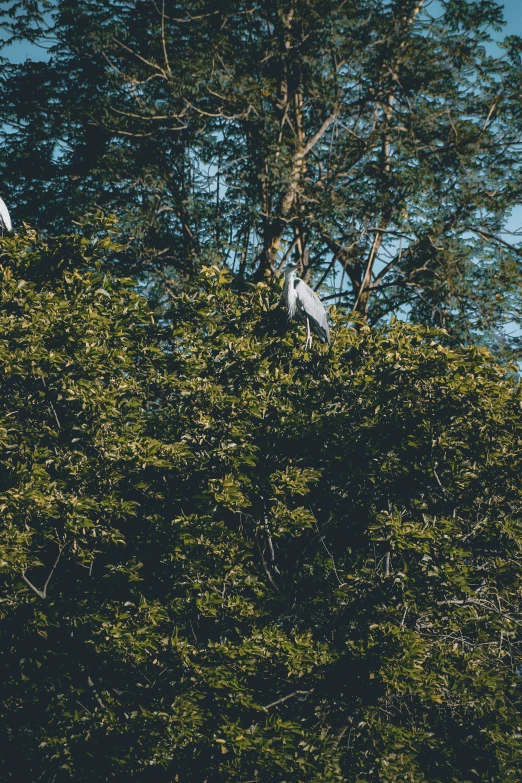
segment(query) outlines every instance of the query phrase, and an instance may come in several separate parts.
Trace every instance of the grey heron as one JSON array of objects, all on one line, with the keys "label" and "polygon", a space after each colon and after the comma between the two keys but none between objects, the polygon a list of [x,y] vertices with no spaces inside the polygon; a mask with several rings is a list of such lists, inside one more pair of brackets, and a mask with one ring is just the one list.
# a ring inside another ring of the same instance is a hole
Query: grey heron
[{"label": "grey heron", "polygon": [[296,317],[307,326],[307,336],[305,348],[312,345],[312,330],[322,342],[330,344],[330,337],[326,311],[324,306],[315,292],[302,280],[296,277],[296,272],[299,266],[291,263],[285,270],[285,280],[283,296],[288,309],[289,320]]},{"label": "grey heron", "polygon": [[0,197],[0,229],[3,237],[4,230],[11,231],[12,229],[12,225],[9,213],[5,204],[3,200]]}]

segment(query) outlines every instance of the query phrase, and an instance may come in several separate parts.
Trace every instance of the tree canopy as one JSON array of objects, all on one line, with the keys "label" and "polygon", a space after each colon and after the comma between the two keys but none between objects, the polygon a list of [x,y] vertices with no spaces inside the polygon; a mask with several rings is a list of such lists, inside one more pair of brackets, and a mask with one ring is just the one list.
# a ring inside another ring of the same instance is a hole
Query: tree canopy
[{"label": "tree canopy", "polygon": [[[501,6],[493,0],[182,0],[3,0],[0,4],[1,43],[29,40],[47,49],[43,60],[3,64],[0,80],[1,188],[17,227],[0,241],[0,691],[2,695],[0,759],[4,780],[174,783],[519,783],[522,752],[522,506],[521,471],[522,397],[517,364],[519,338],[505,335],[507,321],[522,327],[521,247],[505,226],[521,195],[521,39],[511,36],[492,54],[491,36],[502,31]],[[332,345],[304,350],[302,326],[289,325],[281,301],[283,267],[290,257],[331,308]]]},{"label": "tree canopy", "polygon": [[447,328],[457,341],[472,339],[518,351],[518,338],[505,338],[505,322],[520,324],[520,244],[505,229],[512,208],[521,201],[520,152],[521,40],[511,35],[497,57],[487,45],[502,27],[502,7],[492,0],[298,0],[257,0],[246,5],[238,0],[103,0],[3,0],[0,21],[6,40],[33,40],[48,49],[48,60],[4,66],[0,82],[0,108],[4,152],[0,165],[3,192],[9,191],[16,215],[52,233],[66,231],[96,208],[119,215],[124,240],[118,254],[121,275],[130,272],[164,289],[166,279],[177,286],[197,277],[202,266],[225,261],[239,280],[277,275],[291,253],[304,262],[306,276],[328,296],[377,323],[392,313],[408,314],[413,321]]},{"label": "tree canopy", "polygon": [[44,238],[29,230],[3,241],[0,253],[0,436],[2,720],[2,774],[5,780],[147,781],[296,783],[518,782],[522,749],[520,655],[522,548],[520,471],[521,395],[517,376],[480,347],[452,348],[445,332],[398,322],[376,330],[334,311],[333,345],[302,354],[302,333],[288,329],[279,302],[280,280],[260,281],[238,289],[229,269],[213,265],[202,268],[198,290],[173,292],[171,308],[158,322],[131,282],[106,272],[103,264],[119,250],[110,234],[99,229],[95,236]]}]

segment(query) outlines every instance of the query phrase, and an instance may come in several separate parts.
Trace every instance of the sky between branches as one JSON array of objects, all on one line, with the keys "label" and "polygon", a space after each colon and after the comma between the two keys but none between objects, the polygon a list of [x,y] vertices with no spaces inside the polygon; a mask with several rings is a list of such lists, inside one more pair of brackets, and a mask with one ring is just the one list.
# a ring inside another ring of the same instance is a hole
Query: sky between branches
[{"label": "sky between branches", "polygon": [[[507,0],[503,3],[504,15],[506,24],[501,33],[490,31],[493,39],[500,40],[509,35],[517,35],[522,37],[522,11],[521,0]],[[34,61],[45,60],[47,56],[45,48],[23,41],[13,44],[3,51],[3,55],[13,63],[22,63],[29,59]],[[522,203],[513,209],[511,217],[506,226],[507,232],[522,232]],[[493,43],[488,46],[492,55],[499,54],[498,47]],[[436,4],[438,0],[434,0],[432,7]],[[2,30],[0,30],[0,41],[2,37]]]},{"label": "sky between branches", "polygon": [[[506,0],[503,4],[506,24],[502,34],[498,34],[493,31],[493,37],[500,38],[510,35],[517,35],[522,36],[522,9],[520,0]],[[4,56],[8,57],[13,63],[19,63],[23,62],[27,59],[38,60],[46,59],[46,53],[44,49],[26,42],[17,42],[4,51]],[[508,225],[510,231],[522,230],[522,204],[514,210]],[[2,34],[0,30],[0,39]]]}]

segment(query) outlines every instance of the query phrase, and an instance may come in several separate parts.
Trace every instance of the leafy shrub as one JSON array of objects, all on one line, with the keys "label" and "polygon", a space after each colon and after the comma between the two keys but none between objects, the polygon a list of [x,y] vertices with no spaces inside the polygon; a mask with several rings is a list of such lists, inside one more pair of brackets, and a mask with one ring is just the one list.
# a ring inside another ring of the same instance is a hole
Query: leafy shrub
[{"label": "leafy shrub", "polygon": [[0,396],[1,615],[4,779],[100,781],[112,780],[309,782],[516,781],[522,749],[520,721],[521,536],[520,511],[520,387],[512,369],[499,366],[484,348],[445,348],[444,334],[397,322],[378,332],[334,314],[333,345],[304,353],[301,327],[287,326],[277,283],[235,290],[225,270],[205,268],[198,290],[175,297],[158,324],[130,281],[103,275],[97,260],[112,249],[109,241],[62,238],[49,244],[29,232],[3,243],[0,275]]}]

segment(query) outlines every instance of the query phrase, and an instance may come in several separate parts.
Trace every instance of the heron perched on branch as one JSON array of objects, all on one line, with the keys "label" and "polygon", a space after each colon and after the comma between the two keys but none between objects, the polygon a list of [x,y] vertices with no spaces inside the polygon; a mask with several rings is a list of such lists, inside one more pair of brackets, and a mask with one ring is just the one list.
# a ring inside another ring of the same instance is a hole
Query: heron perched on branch
[{"label": "heron perched on branch", "polygon": [[296,272],[300,265],[290,264],[285,271],[285,282],[283,296],[288,309],[289,320],[296,317],[306,325],[307,331],[306,348],[312,345],[312,331],[316,334],[322,342],[330,344],[330,337],[326,311],[324,306],[315,292],[302,280],[296,277]]},{"label": "heron perched on branch", "polygon": [[0,197],[0,230],[3,237],[4,230],[11,231],[12,229],[12,225],[9,213],[5,204],[3,200]]}]

